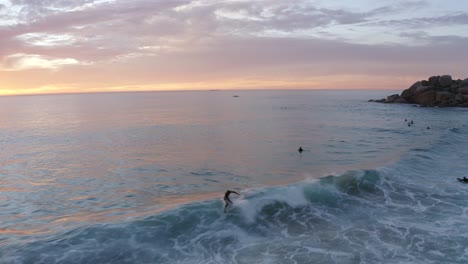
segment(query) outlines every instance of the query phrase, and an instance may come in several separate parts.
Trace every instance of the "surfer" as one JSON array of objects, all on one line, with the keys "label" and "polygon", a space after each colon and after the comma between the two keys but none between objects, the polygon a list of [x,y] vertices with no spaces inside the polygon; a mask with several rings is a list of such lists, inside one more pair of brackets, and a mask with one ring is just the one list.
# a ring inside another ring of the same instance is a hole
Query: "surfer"
[{"label": "surfer", "polygon": [[236,193],[234,194],[241,195],[235,191],[227,190],[225,193],[224,198],[225,204],[224,211],[226,214],[226,210],[229,205],[233,203],[229,198],[229,195],[232,193]]},{"label": "surfer", "polygon": [[468,178],[464,177],[462,178],[457,178],[458,181],[467,183],[468,182]]},{"label": "surfer", "polygon": [[299,153],[302,153],[303,151],[302,147],[300,146],[298,150]]}]

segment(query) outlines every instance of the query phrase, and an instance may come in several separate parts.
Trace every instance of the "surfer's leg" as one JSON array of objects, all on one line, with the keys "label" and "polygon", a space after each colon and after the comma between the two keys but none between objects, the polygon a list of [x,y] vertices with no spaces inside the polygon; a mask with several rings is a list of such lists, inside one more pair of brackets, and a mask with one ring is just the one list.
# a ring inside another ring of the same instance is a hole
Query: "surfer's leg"
[{"label": "surfer's leg", "polygon": [[224,213],[226,213],[226,210],[229,204],[227,201],[225,202]]}]

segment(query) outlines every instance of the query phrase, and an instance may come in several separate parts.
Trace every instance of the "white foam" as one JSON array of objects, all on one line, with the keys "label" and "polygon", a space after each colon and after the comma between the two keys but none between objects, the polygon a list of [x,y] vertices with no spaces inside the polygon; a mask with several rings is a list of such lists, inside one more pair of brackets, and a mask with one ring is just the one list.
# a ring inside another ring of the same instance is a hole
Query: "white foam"
[{"label": "white foam", "polygon": [[263,192],[252,196],[242,196],[234,201],[234,205],[240,209],[241,213],[245,220],[251,223],[255,221],[255,219],[264,206],[272,203],[279,202],[283,202],[293,207],[305,206],[308,202],[304,195],[303,186],[298,184],[299,185],[284,186],[282,187],[270,188]]}]

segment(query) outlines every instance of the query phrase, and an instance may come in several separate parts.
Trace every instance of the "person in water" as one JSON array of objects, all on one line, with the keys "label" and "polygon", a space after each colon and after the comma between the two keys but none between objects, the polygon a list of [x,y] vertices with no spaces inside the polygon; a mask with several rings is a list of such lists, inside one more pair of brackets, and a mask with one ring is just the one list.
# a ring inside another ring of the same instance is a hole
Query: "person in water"
[{"label": "person in water", "polygon": [[232,193],[234,193],[238,195],[241,195],[235,191],[228,190],[225,193],[224,198],[225,204],[224,211],[225,213],[227,208],[230,204],[234,204],[233,203],[229,198],[229,195]]},{"label": "person in water", "polygon": [[302,153],[303,151],[302,147],[300,146],[298,150],[299,153]]},{"label": "person in water", "polygon": [[468,178],[464,177],[462,178],[457,178],[458,181],[463,182],[468,182]]}]

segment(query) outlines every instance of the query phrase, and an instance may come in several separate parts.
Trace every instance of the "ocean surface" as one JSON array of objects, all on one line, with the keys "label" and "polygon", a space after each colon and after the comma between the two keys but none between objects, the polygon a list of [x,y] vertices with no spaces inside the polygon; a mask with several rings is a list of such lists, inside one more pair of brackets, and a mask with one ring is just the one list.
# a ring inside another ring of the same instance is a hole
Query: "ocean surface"
[{"label": "ocean surface", "polygon": [[[393,91],[207,91],[200,92],[117,93],[0,97],[0,263],[239,263],[468,263],[468,184],[459,183],[455,178],[468,176],[468,108],[426,108],[413,106],[369,103],[367,99],[380,99]],[[227,189],[239,191],[240,196],[232,195],[234,205],[223,214],[223,194]],[[306,151],[297,152],[299,145]]]}]

